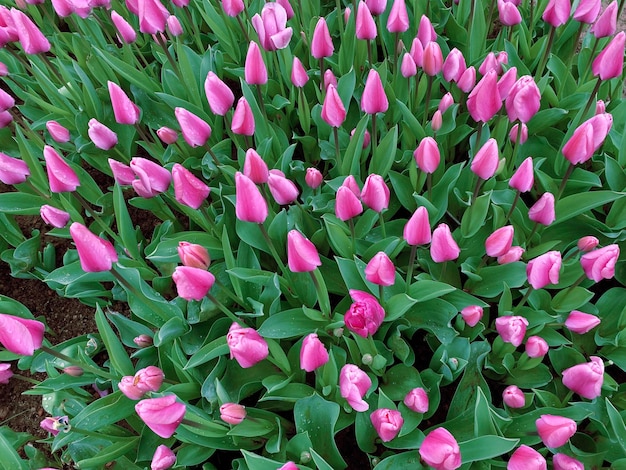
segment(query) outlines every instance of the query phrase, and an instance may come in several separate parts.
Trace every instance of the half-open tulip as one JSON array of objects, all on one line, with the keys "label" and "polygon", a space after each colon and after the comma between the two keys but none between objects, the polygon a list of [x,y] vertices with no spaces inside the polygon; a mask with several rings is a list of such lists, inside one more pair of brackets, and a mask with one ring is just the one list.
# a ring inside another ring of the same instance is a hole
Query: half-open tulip
[{"label": "half-open tulip", "polygon": [[210,189],[205,183],[180,164],[176,163],[172,169],[172,176],[174,187],[175,197],[178,202],[194,209],[198,209],[204,201],[209,195]]},{"label": "half-open tulip", "polygon": [[461,457],[459,445],[453,435],[446,429],[442,427],[438,427],[429,433],[423,441],[419,449],[419,454],[426,464],[437,470],[453,470],[461,467]]},{"label": "half-open tulip", "polygon": [[348,403],[355,411],[361,412],[369,410],[369,404],[363,398],[371,386],[372,382],[368,375],[356,365],[352,364],[346,364],[341,369],[339,377],[339,384],[341,396],[346,399]]},{"label": "half-open tulip", "polygon": [[287,253],[289,269],[293,272],[309,272],[314,270],[321,265],[319,254],[314,244],[297,230],[293,229],[287,234]]},{"label": "half-open tulip", "polygon": [[590,356],[591,361],[586,363],[578,364],[562,371],[562,383],[568,388],[574,392],[585,398],[592,399],[600,396],[604,375],[604,364],[601,358],[594,356]]},{"label": "half-open tulip", "polygon": [[267,342],[261,337],[257,331],[252,328],[243,327],[237,323],[233,323],[229,329],[227,336],[227,344],[230,351],[231,359],[234,358],[242,368],[248,368],[253,366],[266,358],[269,354],[269,348]]},{"label": "half-open tulip", "polygon": [[351,289],[350,294],[353,302],[344,316],[344,321],[347,328],[351,331],[360,336],[365,338],[376,333],[383,321],[385,316],[385,311],[376,298],[371,294],[359,290]]},{"label": "half-open tulip", "polygon": [[28,166],[24,161],[10,156],[0,151],[0,181],[5,184],[10,185],[22,183],[26,180],[30,173]]},{"label": "half-open tulip", "polygon": [[253,26],[256,31],[263,48],[268,51],[273,51],[279,49],[284,49],[288,45],[293,33],[293,29],[287,26],[287,13],[284,7],[276,2],[269,2],[264,5],[259,16],[258,13],[253,16],[251,20]]},{"label": "half-open tulip", "polygon": [[498,317],[495,322],[496,329],[504,342],[510,343],[514,346],[517,347],[522,344],[528,324],[529,324],[527,319],[521,316],[514,316],[506,316]]},{"label": "half-open tulip", "polygon": [[132,181],[132,185],[135,190],[141,197],[150,198],[164,192],[168,189],[172,179],[171,173],[157,163],[141,157],[133,157],[130,162],[130,167],[138,178]]},{"label": "half-open tulip", "polygon": [[540,416],[540,418],[536,420],[537,431],[543,442],[547,447],[556,448],[565,444],[575,433],[577,429],[576,421],[562,416],[545,414]]},{"label": "half-open tulip", "polygon": [[183,419],[186,411],[186,405],[177,401],[176,395],[169,394],[162,397],[145,399],[135,405],[135,411],[147,426],[156,434],[161,437],[166,439],[172,436]]},{"label": "half-open tulip", "polygon": [[166,470],[170,468],[175,464],[176,460],[176,456],[170,448],[165,445],[161,444],[157,448],[155,452],[151,461],[151,465],[150,470]]},{"label": "half-open tulip", "polygon": [[615,267],[620,254],[620,249],[618,244],[612,244],[605,247],[588,252],[582,256],[580,261],[585,274],[588,278],[597,282],[603,279],[611,279],[615,274]]},{"label": "half-open tulip", "polygon": [[429,400],[428,395],[425,389],[421,387],[416,387],[409,391],[405,397],[404,396],[403,402],[407,407],[414,411],[418,413],[427,413],[429,406]]},{"label": "half-open tulip", "polygon": [[42,345],[45,328],[44,324],[36,320],[27,319],[12,315],[0,313],[0,344],[9,351],[15,354],[28,356],[32,356],[35,350],[39,349]]},{"label": "half-open tulip", "polygon": [[528,262],[526,270],[529,284],[535,289],[539,289],[544,287],[549,284],[557,284],[559,280],[562,259],[560,251],[550,251],[533,259]]},{"label": "half-open tulip", "polygon": [[396,410],[384,408],[380,408],[371,413],[370,419],[375,430],[383,442],[388,442],[395,438],[399,433],[404,421],[400,412]]},{"label": "half-open tulip", "polygon": [[522,445],[515,450],[516,451],[512,454],[507,466],[507,470],[546,470],[547,466],[545,458],[533,448],[526,445]]}]

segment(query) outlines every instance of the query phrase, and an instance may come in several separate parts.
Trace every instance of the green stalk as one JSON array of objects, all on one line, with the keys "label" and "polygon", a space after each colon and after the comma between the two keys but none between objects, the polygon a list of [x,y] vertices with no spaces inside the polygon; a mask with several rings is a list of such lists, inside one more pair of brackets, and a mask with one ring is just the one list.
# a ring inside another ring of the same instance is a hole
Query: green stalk
[{"label": "green stalk", "polygon": [[518,304],[514,309],[514,312],[517,312],[526,302],[533,291],[534,290],[532,286],[529,286],[526,291],[522,298]]},{"label": "green stalk", "polygon": [[342,167],[342,162],[340,149],[339,145],[338,128],[334,127],[333,126],[333,131],[335,147],[336,151],[336,157],[337,167],[340,168]]},{"label": "green stalk", "polygon": [[259,223],[258,225],[267,244],[274,258],[277,263],[282,274],[286,276],[287,275],[287,271],[285,266],[275,247],[271,238],[262,223]]},{"label": "green stalk", "polygon": [[314,284],[316,291],[319,305],[323,315],[325,318],[330,319],[331,315],[331,311],[330,302],[327,289],[318,267],[314,270],[308,272]]},{"label": "green stalk", "polygon": [[520,197],[521,193],[518,189],[515,195],[515,197],[510,209],[507,214],[504,222],[503,225],[506,225],[512,214]]},{"label": "green stalk", "polygon": [[260,107],[265,120],[267,121],[267,115],[264,103],[263,94],[262,95],[261,85],[257,84],[256,87],[257,95],[259,102],[259,107]]},{"label": "green stalk", "polygon": [[598,77],[595,85],[593,91],[592,91],[584,109],[583,113],[580,115],[583,120],[585,116],[589,110],[591,106],[596,100],[596,96],[599,89],[602,83],[602,81],[600,77]]},{"label": "green stalk", "polygon": [[427,79],[427,86],[425,98],[425,103],[424,112],[422,120],[422,127],[425,127],[427,121],[430,102],[432,90],[433,80],[435,78],[429,75]]},{"label": "green stalk", "polygon": [[555,38],[556,28],[551,26],[547,45],[540,63],[535,73],[535,77],[537,77],[537,79],[541,79],[543,75],[543,71],[547,63]]},{"label": "green stalk", "polygon": [[566,185],[567,181],[571,175],[575,167],[575,165],[570,162],[570,163],[563,178],[557,194],[555,198],[555,203],[559,200],[563,192]]},{"label": "green stalk", "polygon": [[91,207],[79,193],[75,191],[72,194],[84,209],[87,216],[87,214],[95,220],[108,235],[120,245],[123,246],[123,244],[121,240],[118,236],[100,217]]},{"label": "green stalk", "polygon": [[409,261],[407,268],[406,285],[406,292],[408,293],[409,288],[411,283],[417,251],[417,245],[412,245],[410,254]]},{"label": "green stalk", "polygon": [[44,352],[48,354],[72,365],[75,365],[80,367],[84,370],[98,376],[111,380],[119,380],[119,377],[109,373],[85,363],[78,361],[71,357],[50,348],[46,346],[42,345],[39,349]]},{"label": "green stalk", "polygon": [[245,326],[242,321],[227,308],[216,298],[211,294],[207,292],[207,297],[229,318],[234,322],[242,325]]}]

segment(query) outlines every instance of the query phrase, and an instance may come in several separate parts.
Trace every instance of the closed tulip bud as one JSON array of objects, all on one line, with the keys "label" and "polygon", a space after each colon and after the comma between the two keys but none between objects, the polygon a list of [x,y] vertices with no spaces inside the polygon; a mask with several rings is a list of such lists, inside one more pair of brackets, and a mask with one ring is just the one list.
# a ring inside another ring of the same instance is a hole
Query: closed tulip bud
[{"label": "closed tulip bud", "polygon": [[234,322],[229,329],[227,336],[227,342],[230,352],[230,357],[235,359],[242,368],[248,368],[253,366],[267,357],[269,353],[269,349],[266,341],[259,335],[257,331],[251,328],[243,327]]},{"label": "closed tulip bud", "polygon": [[270,170],[269,173],[267,183],[274,200],[280,205],[285,205],[290,204],[297,200],[299,193],[297,186],[292,181],[288,179],[278,170]]},{"label": "closed tulip bud", "polygon": [[544,444],[548,447],[555,448],[562,446],[574,435],[577,429],[576,422],[570,418],[554,415],[545,414],[540,416],[540,418],[536,420],[537,431]]},{"label": "closed tulip bud", "polygon": [[210,108],[213,113],[217,115],[224,116],[233,105],[235,97],[232,91],[214,72],[209,71],[205,80],[204,85],[205,94]]},{"label": "closed tulip bud", "polygon": [[440,163],[440,152],[436,140],[431,137],[424,137],[414,152],[414,158],[419,169],[426,173],[431,174],[435,172]]},{"label": "closed tulip bud", "polygon": [[377,36],[377,29],[376,24],[366,3],[361,0],[359,3],[357,10],[356,23],[356,35],[357,39],[366,40],[374,40]]},{"label": "closed tulip bud", "polygon": [[351,289],[349,292],[353,302],[344,316],[344,321],[347,328],[354,333],[366,339],[370,335],[374,335],[384,320],[385,312],[383,308],[375,297],[368,293],[358,290]]},{"label": "closed tulip bud", "polygon": [[510,385],[504,389],[502,396],[503,396],[503,401],[508,407],[513,408],[523,408],[525,405],[525,398],[524,394],[521,389],[515,385]]},{"label": "closed tulip bud", "polygon": [[144,348],[149,347],[153,345],[153,338],[148,335],[144,334],[141,334],[133,339],[133,342],[140,348]]},{"label": "closed tulip bud", "polygon": [[444,79],[449,82],[458,82],[462,75],[465,71],[467,67],[463,54],[457,48],[453,48],[447,56],[444,62],[442,67],[443,75]]},{"label": "closed tulip bud", "polygon": [[259,154],[252,148],[247,150],[244,163],[243,174],[252,180],[256,184],[268,182],[269,172],[267,165]]},{"label": "closed tulip bud", "polygon": [[150,198],[166,191],[171,183],[172,177],[169,171],[156,163],[141,157],[135,157],[131,159],[130,167],[138,178],[132,181],[132,185],[135,190],[141,197]]},{"label": "closed tulip bud", "polygon": [[220,418],[227,423],[232,425],[236,425],[241,423],[245,418],[247,414],[244,406],[239,404],[233,403],[226,403],[220,406]]},{"label": "closed tulip bud", "polygon": [[474,66],[469,66],[461,76],[457,83],[458,88],[465,93],[469,93],[470,91],[474,89],[476,81],[476,71]]},{"label": "closed tulip bud", "polygon": [[69,130],[60,124],[56,121],[51,120],[46,122],[46,127],[52,139],[59,143],[69,142],[70,138],[70,134]]},{"label": "closed tulip bud", "polygon": [[555,219],[555,201],[554,197],[551,193],[547,192],[542,195],[528,211],[528,216],[530,220],[546,226],[550,225]]},{"label": "closed tulip bud", "polygon": [[108,89],[116,122],[119,124],[124,124],[133,125],[139,122],[140,116],[140,109],[131,101],[123,90],[116,84],[114,82],[108,81]]},{"label": "closed tulip bud", "polygon": [[224,11],[227,15],[231,17],[235,17],[239,15],[245,8],[243,0],[222,0],[222,6]]},{"label": "closed tulip bud", "polygon": [[481,122],[488,122],[500,110],[502,103],[497,86],[497,76],[495,70],[490,70],[476,85],[470,93],[467,99],[467,106],[470,114],[474,121]]},{"label": "closed tulip bud", "polygon": [[428,465],[437,470],[453,470],[461,467],[461,458],[460,449],[456,440],[448,430],[442,427],[438,427],[428,434],[423,441],[419,449],[419,453],[423,461]]},{"label": "closed tulip bud", "polygon": [[346,186],[341,186],[337,191],[335,205],[335,213],[338,218],[343,221],[346,221],[362,213],[363,209],[361,202],[354,192]]},{"label": "closed tulip bud", "polygon": [[408,78],[417,75],[417,66],[410,53],[404,53],[402,57],[401,68],[401,73],[404,78]]},{"label": "closed tulip bud", "polygon": [[0,384],[7,384],[9,383],[9,379],[14,375],[12,371],[11,370],[11,365],[7,363],[1,363],[0,366]]},{"label": "closed tulip bud", "polygon": [[365,86],[361,100],[361,110],[367,114],[374,114],[387,111],[389,104],[378,72],[373,69],[369,71]]},{"label": "closed tulip bud", "polygon": [[593,74],[603,80],[607,80],[621,76],[624,64],[624,56],[626,41],[626,34],[624,31],[620,31],[598,55],[594,60],[592,64],[592,70]]},{"label": "closed tulip bud", "polygon": [[499,161],[499,152],[497,140],[491,138],[478,150],[471,163],[471,171],[477,175],[481,179],[486,180],[492,177],[495,173],[498,167]]},{"label": "closed tulip bud", "polygon": [[139,9],[138,13],[139,19],[139,28],[142,33],[155,35],[154,34],[165,32],[167,18],[170,16],[169,12],[165,6],[158,0],[138,0],[138,5]]},{"label": "closed tulip bud", "polygon": [[497,318],[495,322],[496,329],[504,342],[509,343],[516,347],[522,344],[528,324],[529,324],[527,319],[521,316],[503,316]]},{"label": "closed tulip bud", "polygon": [[568,316],[564,324],[567,329],[573,332],[578,334],[582,334],[586,333],[590,331],[602,322],[597,316],[590,314],[585,313],[577,310],[573,310]]},{"label": "closed tulip bud", "polygon": [[181,107],[175,107],[175,116],[181,129],[184,140],[192,147],[204,146],[210,137],[212,131],[210,125],[193,113]]},{"label": "closed tulip bud", "polygon": [[70,227],[70,234],[72,237],[78,253],[81,267],[86,272],[101,272],[110,270],[113,262],[117,262],[118,256],[111,242],[103,239],[94,234],[86,227],[78,222],[74,222]]},{"label": "closed tulip bud", "polygon": [[390,286],[394,284],[395,280],[395,267],[392,261],[384,251],[380,251],[374,256],[366,266],[365,273],[366,280],[372,283],[382,286]]},{"label": "closed tulip bud", "polygon": [[424,51],[423,45],[418,38],[414,38],[410,51],[410,54],[418,67],[422,67],[423,63],[423,49]]},{"label": "closed tulip bud", "polygon": [[256,186],[253,181],[242,173],[237,172],[235,176],[236,194],[236,215],[239,220],[257,223],[263,223],[267,217],[268,213],[268,208],[267,203]]},{"label": "closed tulip bud", "polygon": [[516,189],[521,192],[525,192],[529,191],[532,187],[534,183],[534,177],[533,164],[532,157],[527,157],[522,163],[510,179],[509,184],[512,188]]},{"label": "closed tulip bud", "polygon": [[28,166],[25,162],[19,159],[11,157],[3,152],[0,152],[0,181],[5,184],[9,185],[18,184],[25,182],[30,173]]},{"label": "closed tulip bud", "polygon": [[336,88],[338,84],[337,78],[336,77],[333,73],[331,69],[326,69],[323,76],[323,81],[324,89],[327,90],[330,85],[332,85]]},{"label": "closed tulip bud", "polygon": [[533,259],[528,262],[526,270],[529,284],[535,289],[539,289],[544,287],[549,284],[556,284],[559,282],[559,278],[562,260],[560,252],[556,251],[550,251]]},{"label": "closed tulip bud", "polygon": [[51,192],[57,193],[64,192],[73,192],[80,184],[79,178],[74,171],[56,151],[54,148],[46,145],[44,148],[43,153],[46,164],[46,168]]},{"label": "closed tulip bud", "polygon": [[321,172],[315,168],[309,167],[306,171],[305,177],[305,181],[308,186],[313,189],[318,188],[322,184],[323,180],[323,176]]},{"label": "closed tulip bud", "polygon": [[584,470],[584,466],[583,463],[573,458],[561,453],[560,453],[553,456],[553,462],[554,470]]},{"label": "closed tulip bud", "polygon": [[350,175],[346,177],[342,183],[342,186],[344,186],[350,189],[355,195],[355,196],[360,197],[361,193],[361,190],[353,175]]},{"label": "closed tulip bud", "polygon": [[578,249],[583,252],[587,252],[594,249],[599,245],[599,241],[596,237],[592,236],[586,236],[581,238],[580,238],[577,244]]},{"label": "closed tulip bud", "polygon": [[79,377],[83,375],[84,371],[81,367],[77,366],[68,366],[63,369],[63,372],[68,375],[75,377]]},{"label": "closed tulip bud", "polygon": [[507,253],[511,249],[514,233],[514,228],[511,224],[507,226],[502,227],[493,232],[485,241],[486,252],[488,256],[495,257],[501,256]]},{"label": "closed tulip bud", "polygon": [[39,349],[42,344],[45,328],[44,324],[38,321],[0,313],[0,344],[7,350],[12,353],[25,356],[32,356],[35,350]]},{"label": "closed tulip bud", "polygon": [[172,436],[183,419],[186,411],[186,405],[176,401],[177,397],[174,395],[164,395],[166,396],[156,398],[144,399],[135,405],[135,411],[147,426],[156,434],[161,437],[166,439]]},{"label": "closed tulip bud", "polygon": [[250,85],[262,85],[268,82],[268,76],[267,69],[265,64],[259,47],[255,42],[251,41],[246,56],[244,68],[244,75],[246,83]]},{"label": "closed tulip bud", "polygon": [[501,63],[497,60],[495,52],[489,52],[481,64],[478,70],[480,74],[485,75],[490,71],[494,71],[498,76],[502,71]]},{"label": "closed tulip bud", "polygon": [[70,214],[65,211],[61,210],[49,205],[43,205],[40,209],[40,215],[44,222],[57,228],[62,228],[66,226],[70,218]]},{"label": "closed tulip bud", "polygon": [[56,14],[60,17],[64,18],[70,16],[74,12],[75,8],[73,2],[70,0],[52,0],[51,3],[54,10]]},{"label": "closed tulip bud", "polygon": [[134,28],[120,15],[116,11],[112,10],[111,13],[111,18],[114,25],[117,31],[117,36],[119,41],[127,44],[131,44],[135,42],[137,34]]},{"label": "closed tulip bud", "polygon": [[533,78],[529,74],[521,77],[517,80],[508,94],[505,104],[509,120],[512,122],[517,119],[523,123],[527,123],[536,113],[539,110],[541,97],[540,92]]},{"label": "closed tulip bud", "polygon": [[294,56],[293,61],[291,76],[291,80],[293,85],[299,88],[301,88],[305,86],[309,79],[307,72],[302,63],[298,57]]},{"label": "closed tulip bud", "polygon": [[522,445],[515,450],[516,451],[512,454],[507,466],[507,470],[546,470],[547,466],[545,458],[538,452],[532,448],[526,445]]},{"label": "closed tulip bud", "polygon": [[337,128],[341,126],[345,120],[346,116],[346,111],[342,101],[334,85],[330,84],[326,90],[326,94],[322,108],[321,115],[322,118],[329,126]]},{"label": "closed tulip bud", "polygon": [[429,401],[427,393],[422,387],[418,387],[409,391],[403,400],[403,403],[409,408],[414,411],[418,413],[427,413],[429,406]]},{"label": "closed tulip bud", "polygon": [[571,7],[570,0],[550,0],[542,15],[542,20],[556,28],[566,23],[569,18]]},{"label": "closed tulip bud", "polygon": [[454,99],[451,93],[447,92],[441,99],[438,106],[438,110],[443,114],[448,108],[454,104]]},{"label": "closed tulip bud", "polygon": [[9,74],[8,68],[7,65],[2,62],[0,62],[0,76],[8,76]]},{"label": "closed tulip bud", "polygon": [[461,311],[462,318],[468,326],[473,327],[482,319],[483,313],[483,308],[479,306],[475,305],[464,307]]},{"label": "closed tulip bud", "polygon": [[372,14],[376,16],[381,14],[385,11],[387,3],[387,0],[365,0],[368,7]]},{"label": "closed tulip bud", "polygon": [[254,135],[255,129],[255,119],[251,108],[245,97],[241,97],[238,101],[232,120],[231,129],[234,134],[250,136]]},{"label": "closed tulip bud", "polygon": [[251,21],[263,48],[267,51],[272,51],[286,48],[289,43],[293,33],[293,29],[286,26],[287,20],[287,13],[284,7],[275,1],[264,5],[260,15],[256,14],[252,17]]},{"label": "closed tulip bud", "polygon": [[131,185],[135,178],[135,174],[131,167],[113,159],[109,158],[108,162],[112,172],[114,180],[121,185]]},{"label": "closed tulip bud", "polygon": [[420,20],[416,36],[424,47],[430,42],[436,41],[437,35],[433,26],[430,20],[426,15],[421,15]]},{"label": "closed tulip bud", "polygon": [[315,27],[311,43],[311,55],[316,59],[321,59],[325,57],[333,56],[334,48],[328,27],[324,17],[320,17]]},{"label": "closed tulip bud", "polygon": [[531,358],[539,358],[543,357],[548,353],[549,347],[546,341],[542,338],[538,336],[530,336],[527,340],[525,347],[525,351],[527,355]]},{"label": "closed tulip bud", "polygon": [[370,419],[375,430],[383,442],[388,442],[395,438],[398,434],[403,425],[404,421],[400,412],[392,409],[381,408],[376,410],[370,415]]},{"label": "closed tulip bud", "polygon": [[178,138],[178,132],[173,129],[163,126],[156,131],[157,135],[162,142],[166,144],[170,145],[176,142]]},{"label": "closed tulip bud", "polygon": [[429,223],[428,212],[424,206],[417,207],[417,209],[408,221],[403,230],[403,237],[409,245],[415,246],[416,245],[423,245],[431,242],[431,228]]},{"label": "closed tulip bud", "polygon": [[562,379],[563,383],[567,388],[585,398],[593,399],[601,395],[601,388],[603,383],[604,369],[604,365],[601,358],[594,356],[590,356],[591,361],[587,363],[578,364],[562,371]]},{"label": "closed tulip bud", "polygon": [[159,445],[156,450],[152,458],[150,470],[166,470],[170,468],[175,464],[176,460],[176,456],[172,450],[165,445]]},{"label": "closed tulip bud", "polygon": [[597,282],[601,281],[603,279],[611,279],[615,274],[615,267],[621,251],[618,244],[612,244],[602,248],[593,250],[583,255],[580,261],[585,274],[588,278]]},{"label": "closed tulip bud", "polygon": [[319,339],[317,333],[308,334],[303,341],[300,352],[300,368],[308,372],[311,372],[324,365],[329,361],[329,354],[323,343]]},{"label": "closed tulip bud", "polygon": [[617,31],[617,19],[618,1],[613,0],[600,15],[590,29],[590,32],[594,35],[596,39],[611,36]]},{"label": "closed tulip bud", "polygon": [[345,364],[340,371],[339,381],[340,393],[342,397],[346,399],[349,405],[357,412],[363,412],[369,410],[369,404],[363,400],[363,398],[371,386],[372,382],[368,375],[357,366],[353,364]]},{"label": "closed tulip bud", "polygon": [[8,126],[13,120],[11,113],[7,111],[2,111],[4,112],[0,112],[0,129],[2,129]]},{"label": "closed tulip bud", "polygon": [[204,268],[199,268],[187,266],[177,266],[172,274],[172,278],[176,285],[178,296],[186,300],[202,300],[207,294],[215,282],[215,276]]},{"label": "closed tulip bud", "polygon": [[[363,141],[362,146],[363,149],[367,148],[371,141],[371,136],[369,132],[370,131],[365,130],[363,137]],[[356,132],[356,128],[352,130],[350,134],[351,138],[353,137],[355,132]]]},{"label": "closed tulip bud", "polygon": [[437,42],[431,41],[424,48],[422,67],[426,74],[432,77],[438,74],[442,70],[443,64],[443,59],[441,49]]},{"label": "closed tulip bud", "polygon": [[606,113],[606,105],[604,101],[604,100],[600,100],[602,99],[596,101],[596,105],[595,112],[596,115]]},{"label": "closed tulip bud", "polygon": [[15,105],[15,101],[13,97],[8,93],[0,88],[0,111],[4,111],[8,110],[14,106]]},{"label": "closed tulip bud", "polygon": [[11,17],[17,36],[17,40],[26,54],[36,54],[45,53],[49,51],[51,47],[49,42],[32,20],[21,11],[12,7],[10,10]]},{"label": "closed tulip bud", "polygon": [[512,246],[505,254],[498,257],[496,262],[500,265],[506,264],[519,261],[525,251],[523,247],[517,246]]},{"label": "closed tulip bud", "polygon": [[314,244],[298,231],[294,229],[289,232],[287,236],[287,253],[289,269],[293,272],[309,272],[313,271],[322,264],[317,250]]},{"label": "closed tulip bud", "polygon": [[[516,123],[511,129],[509,133],[509,137],[511,142],[516,143],[523,144],[527,141],[528,137],[528,128],[526,124],[522,123]],[[519,142],[517,141],[518,133],[518,129],[521,124],[522,129],[519,140]]]},{"label": "closed tulip bud", "polygon": [[102,150],[109,150],[115,146],[118,142],[117,134],[108,127],[98,121],[94,117],[88,121],[88,133],[89,137],[96,147]]},{"label": "closed tulip bud", "polygon": [[399,33],[407,31],[409,26],[409,20],[405,0],[394,0],[388,17],[387,24],[387,31],[394,33]]},{"label": "closed tulip bud", "polygon": [[452,236],[450,229],[447,224],[441,222],[433,232],[430,250],[431,258],[438,263],[457,259],[460,253],[460,249]]},{"label": "closed tulip bud", "polygon": [[573,15],[573,19],[582,23],[591,24],[595,21],[599,13],[602,6],[601,0],[581,0],[578,4],[575,10]]},{"label": "closed tulip bud", "polygon": [[441,128],[443,123],[443,119],[442,114],[440,110],[436,110],[431,121],[431,127],[434,132],[438,132]]},{"label": "closed tulip bud", "polygon": [[562,151],[565,158],[572,164],[582,163],[590,159],[594,152],[594,130],[592,125],[587,122],[583,122],[574,132],[568,141],[563,147]]},{"label": "closed tulip bud", "polygon": [[390,191],[384,180],[380,175],[375,174],[371,174],[367,177],[362,190],[360,196],[363,203],[376,212],[381,212],[388,207],[390,199]]},{"label": "closed tulip bud", "polygon": [[503,0],[498,0],[497,4],[498,8],[500,22],[505,26],[509,26],[510,27],[521,23],[522,18],[520,13],[517,7],[513,3]]},{"label": "closed tulip bud", "polygon": [[175,197],[178,202],[194,209],[198,209],[209,195],[210,189],[206,184],[181,165],[177,163],[172,167],[172,175],[174,186]]}]

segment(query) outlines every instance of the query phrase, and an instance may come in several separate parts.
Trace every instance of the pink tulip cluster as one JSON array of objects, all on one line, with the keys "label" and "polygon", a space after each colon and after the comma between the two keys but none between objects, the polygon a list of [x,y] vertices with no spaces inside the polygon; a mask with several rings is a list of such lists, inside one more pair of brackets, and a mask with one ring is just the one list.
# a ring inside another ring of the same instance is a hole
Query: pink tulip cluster
[{"label": "pink tulip cluster", "polygon": [[141,369],[133,376],[123,376],[118,385],[119,389],[129,398],[133,400],[137,400],[141,398],[148,392],[157,392],[161,386],[165,376],[162,370],[154,366],[148,366],[148,367]]},{"label": "pink tulip cluster", "polygon": [[172,279],[176,285],[178,295],[187,300],[202,300],[207,294],[215,282],[215,276],[207,270],[210,263],[210,257],[207,251],[203,246],[186,242],[179,242],[178,249],[178,253],[183,265],[175,268],[172,275]]}]

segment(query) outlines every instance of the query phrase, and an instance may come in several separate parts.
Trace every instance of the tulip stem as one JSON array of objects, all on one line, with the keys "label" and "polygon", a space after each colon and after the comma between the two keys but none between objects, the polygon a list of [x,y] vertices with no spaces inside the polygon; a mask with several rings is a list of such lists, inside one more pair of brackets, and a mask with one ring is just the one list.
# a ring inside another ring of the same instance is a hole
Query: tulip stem
[{"label": "tulip stem", "polygon": [[309,271],[309,274],[312,280],[316,290],[319,305],[321,310],[324,317],[330,319],[331,315],[331,311],[330,302],[327,289],[318,267],[312,271]]},{"label": "tulip stem", "polygon": [[150,138],[148,136],[139,125],[138,123],[135,123],[134,127],[139,135],[146,143],[147,144],[152,144],[153,142],[154,141]]},{"label": "tulip stem", "polygon": [[519,122],[515,140],[514,145],[513,152],[509,163],[510,167],[510,172],[512,172],[514,167],[515,167],[515,161],[519,152],[519,147],[521,146],[520,139],[522,138],[523,124],[524,123]]},{"label": "tulip stem", "polygon": [[[590,72],[592,71],[592,64],[594,59],[595,53],[598,47],[599,43],[599,38],[595,38],[590,55],[590,59],[584,72],[583,76],[581,77],[580,76],[580,70],[579,72],[579,83],[583,83],[586,82]],[[582,78],[582,80],[580,80],[580,78]]]},{"label": "tulip stem", "polygon": [[567,181],[571,175],[575,167],[574,163],[570,163],[563,178],[555,199],[557,201],[559,200],[561,196],[566,185]]},{"label": "tulip stem", "polygon": [[180,71],[169,50],[167,46],[165,38],[160,34],[155,34],[154,37],[156,41],[163,50],[165,54],[167,59],[171,66],[178,79],[181,84],[185,83],[182,76]]},{"label": "tulip stem", "polygon": [[483,181],[479,176],[477,179],[477,180],[475,188],[473,194],[471,202],[472,203],[477,199],[479,191]]},{"label": "tulip stem", "polygon": [[570,53],[567,61],[566,64],[567,69],[570,69],[573,58],[580,40],[585,23],[580,23],[580,25],[578,29],[575,41],[572,42],[573,47],[571,52]]},{"label": "tulip stem", "polygon": [[261,109],[263,116],[266,121],[268,120],[267,115],[266,109],[265,108],[263,96],[260,83],[259,85],[258,83],[256,86],[257,95],[259,102],[259,106]]},{"label": "tulip stem", "polygon": [[94,374],[110,380],[119,380],[119,377],[92,366],[79,361],[71,357],[66,355],[46,346],[42,345],[39,349],[44,352],[67,363],[81,367],[85,371],[90,372]]},{"label": "tulip stem", "polygon": [[534,290],[532,286],[529,286],[518,304],[514,309],[514,312],[517,312],[526,302],[533,291]]},{"label": "tulip stem", "polygon": [[248,44],[250,43],[250,38],[240,17],[237,14],[236,18],[241,29]]},{"label": "tulip stem", "polygon": [[527,239],[528,244],[530,244],[530,242],[533,236],[536,232],[538,228],[538,222],[535,222],[531,231]]},{"label": "tulip stem", "polygon": [[72,193],[73,195],[84,209],[86,214],[93,218],[112,239],[119,244],[123,246],[122,242],[117,235],[113,231],[95,212],[79,193],[75,191]]},{"label": "tulip stem", "polygon": [[[342,13],[341,4],[341,0],[336,0],[337,19],[339,26],[340,33],[340,37],[343,37],[344,31],[343,17]],[[356,15],[356,11],[354,11],[353,14]]]},{"label": "tulip stem", "polygon": [[563,399],[561,403],[564,408],[572,397],[574,392],[570,390]]},{"label": "tulip stem", "polygon": [[367,48],[368,60],[370,68],[373,66],[372,55],[372,47],[371,40],[367,39],[369,40],[366,40],[367,44]]},{"label": "tulip stem", "polygon": [[242,324],[242,320],[240,319],[235,315],[227,308],[216,298],[211,294],[207,292],[207,297],[224,313],[225,313],[227,317],[238,324]]},{"label": "tulip stem", "polygon": [[245,301],[244,301],[236,295],[229,289],[220,281],[216,278],[215,282],[218,286],[222,288],[223,292],[236,303],[243,307],[247,307],[247,305]]},{"label": "tulip stem", "polygon": [[580,116],[581,119],[584,119],[585,116],[589,110],[592,104],[595,100],[596,95],[600,87],[602,82],[600,77],[598,77],[596,83],[592,92],[587,102],[583,112]]},{"label": "tulip stem", "polygon": [[427,121],[430,102],[433,82],[433,76],[428,75],[427,80],[427,86],[425,98],[425,103],[424,112],[422,120],[422,127],[425,127]]},{"label": "tulip stem", "polygon": [[439,278],[439,279],[442,283],[444,281],[448,263],[447,261],[444,261],[442,267]]},{"label": "tulip stem", "polygon": [[271,238],[262,223],[259,223],[258,225],[267,244],[283,275],[286,275],[287,272],[285,266],[276,249],[273,243]]},{"label": "tulip stem", "polygon": [[381,226],[383,238],[386,238],[386,231],[384,219],[382,212],[382,210],[379,214],[380,226]]},{"label": "tulip stem", "polygon": [[340,170],[342,166],[341,154],[339,145],[338,128],[333,126],[334,144],[335,142],[336,158],[337,166]]},{"label": "tulip stem", "polygon": [[512,204],[505,218],[503,225],[506,225],[512,214],[520,197],[521,193],[519,190],[517,190]]},{"label": "tulip stem", "polygon": [[427,173],[427,185],[428,199],[430,200],[432,196],[432,173]]},{"label": "tulip stem", "polygon": [[407,270],[406,281],[406,292],[408,293],[410,285],[412,280],[414,267],[417,251],[417,245],[412,245],[411,248]]},{"label": "tulip stem", "polygon": [[11,379],[15,379],[23,381],[31,384],[38,385],[41,383],[41,382],[31,378],[18,374],[14,374],[9,378]]},{"label": "tulip stem", "polygon": [[538,80],[542,78],[544,69],[547,63],[553,44],[555,38],[556,28],[551,26],[549,35],[547,45],[539,65],[535,74]]},{"label": "tulip stem", "polygon": [[322,96],[323,96],[325,91],[324,80],[324,63],[323,58],[322,56],[319,60],[320,78],[320,91],[322,92]]},{"label": "tulip stem", "polygon": [[377,147],[377,133],[376,118],[376,114],[372,114],[372,134],[371,138],[372,152],[372,159],[375,156]]},{"label": "tulip stem", "polygon": [[356,254],[356,237],[354,223],[352,218],[348,221],[351,233],[352,249],[353,254]]}]

